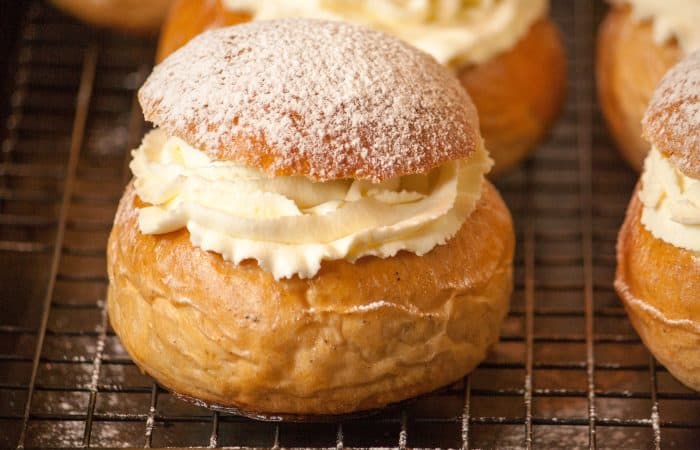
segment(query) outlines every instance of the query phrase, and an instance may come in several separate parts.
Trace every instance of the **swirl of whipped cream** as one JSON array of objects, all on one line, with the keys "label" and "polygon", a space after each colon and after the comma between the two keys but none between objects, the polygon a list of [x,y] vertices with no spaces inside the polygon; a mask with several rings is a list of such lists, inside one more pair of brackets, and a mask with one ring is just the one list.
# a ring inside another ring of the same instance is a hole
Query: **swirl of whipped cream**
[{"label": "swirl of whipped cream", "polygon": [[610,0],[615,4],[621,5],[630,4],[635,19],[640,21],[651,20],[654,40],[657,44],[664,44],[672,39],[676,38],[683,53],[688,54],[700,48],[700,1],[696,0]]},{"label": "swirl of whipped cream", "polygon": [[696,252],[700,252],[700,180],[688,177],[680,172],[669,159],[656,150],[653,146],[645,161],[645,168],[642,177],[642,187],[638,195],[644,206],[641,219],[642,223],[654,236],[667,242],[677,247]]},{"label": "swirl of whipped cream", "polygon": [[130,167],[135,177],[134,185],[139,198],[150,205],[139,209],[139,228],[143,234],[159,234],[187,228],[194,246],[221,254],[223,258],[236,264],[246,259],[254,259],[277,279],[298,276],[302,278],[312,277],[320,270],[321,261],[343,259],[354,261],[365,255],[389,257],[402,250],[422,255],[454,236],[475,207],[480,197],[484,175],[493,164],[482,145],[467,161],[451,161],[427,173],[399,177],[377,184],[359,180],[339,180],[317,183],[300,176],[268,177],[258,170],[225,161],[215,161],[177,137],[169,137],[163,130],[155,129],[145,136],[141,146],[134,152]]},{"label": "swirl of whipped cream", "polygon": [[532,24],[548,12],[549,0],[293,0],[224,0],[225,6],[231,10],[249,12],[255,20],[275,19],[297,17],[339,20],[362,24],[394,35],[430,54],[443,64],[456,65],[467,63],[479,64],[497,54],[513,47],[529,30]]}]

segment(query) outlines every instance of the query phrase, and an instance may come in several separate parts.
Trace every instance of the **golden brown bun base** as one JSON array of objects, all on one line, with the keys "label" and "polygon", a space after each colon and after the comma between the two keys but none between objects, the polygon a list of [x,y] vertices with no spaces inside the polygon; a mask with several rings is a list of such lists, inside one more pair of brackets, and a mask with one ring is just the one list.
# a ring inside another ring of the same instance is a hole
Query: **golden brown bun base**
[{"label": "golden brown bun base", "polygon": [[391,258],[365,257],[353,264],[342,260],[324,262],[320,272],[312,279],[291,278],[277,281],[251,261],[235,266],[215,254],[192,247],[187,230],[161,235],[143,235],[138,230],[135,192],[131,184],[121,200],[108,246],[108,311],[113,328],[138,366],[172,391],[210,403],[268,415],[278,413],[313,415],[338,414],[373,409],[424,393],[457,380],[483,361],[489,347],[496,343],[512,289],[512,262],[514,237],[510,215],[495,188],[485,181],[482,199],[455,237],[422,257],[404,251]]},{"label": "golden brown bun base", "polygon": [[686,385],[700,391],[700,295],[700,259],[691,252],[674,246],[654,237],[641,223],[642,204],[638,197],[639,185],[634,194],[618,239],[617,254],[618,264],[615,287],[623,302],[633,325],[652,354],[677,378]]},{"label": "golden brown bun base", "polygon": [[[492,173],[497,174],[511,168],[524,158],[545,135],[556,118],[563,102],[566,88],[566,59],[561,37],[555,24],[547,17],[534,24],[528,34],[513,48],[496,56],[487,62],[476,66],[466,66],[458,69],[457,74],[463,85],[467,89],[479,112],[481,133],[485,140],[486,146],[496,163]],[[156,61],[160,61],[201,32],[208,28],[237,24],[251,19],[248,14],[231,12],[224,9],[220,0],[179,0],[172,7],[162,29]]]},{"label": "golden brown bun base", "polygon": [[157,31],[165,17],[172,0],[49,0],[58,8],[92,25],[117,29],[125,32],[137,34],[151,34]]},{"label": "golden brown bun base", "polygon": [[651,23],[635,21],[628,7],[618,7],[610,10],[600,28],[598,37],[596,70],[599,102],[605,119],[612,135],[623,156],[632,167],[639,171],[651,145],[642,138],[642,129],[641,122],[655,88],[663,76],[681,57],[681,52],[675,42],[660,46],[654,42]]}]

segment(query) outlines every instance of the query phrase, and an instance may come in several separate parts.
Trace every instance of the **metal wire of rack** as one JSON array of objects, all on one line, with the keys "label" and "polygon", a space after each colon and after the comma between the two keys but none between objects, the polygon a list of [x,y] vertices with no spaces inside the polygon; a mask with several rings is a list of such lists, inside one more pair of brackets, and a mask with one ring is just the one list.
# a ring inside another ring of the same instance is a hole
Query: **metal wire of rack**
[{"label": "metal wire of rack", "polygon": [[553,14],[564,32],[570,57],[569,101],[552,136],[522,168],[497,182],[515,218],[519,242],[516,258],[516,289],[501,340],[484,363],[461,382],[405,406],[365,418],[325,424],[267,423],[215,412],[181,402],[137,370],[109,326],[104,306],[106,281],[104,250],[116,203],[128,178],[128,150],[136,145],[145,128],[134,96],[152,61],[154,43],[95,32],[66,18],[36,0],[27,8],[18,43],[0,166],[0,447],[137,447],[194,446],[300,447],[621,448],[697,448],[700,442],[700,395],[685,388],[649,355],[630,325],[612,287],[616,233],[636,178],[620,161],[608,139],[594,100],[593,59],[595,28],[606,7],[591,0],[553,0]]}]

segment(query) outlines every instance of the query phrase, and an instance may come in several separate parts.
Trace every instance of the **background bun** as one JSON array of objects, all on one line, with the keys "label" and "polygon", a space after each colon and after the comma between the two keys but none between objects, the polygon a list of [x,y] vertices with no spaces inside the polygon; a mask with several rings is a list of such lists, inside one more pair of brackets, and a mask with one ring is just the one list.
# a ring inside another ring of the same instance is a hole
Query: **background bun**
[{"label": "background bun", "polygon": [[154,33],[158,30],[173,0],[50,0],[54,5],[65,12],[93,25],[118,29],[124,31],[140,34]]},{"label": "background bun", "polygon": [[609,132],[624,159],[637,171],[641,170],[650,147],[649,142],[642,137],[642,121],[652,95],[665,73],[682,58],[682,52],[674,40],[660,45],[655,42],[652,23],[648,21],[639,22],[628,5],[617,5],[609,10],[599,28],[597,43],[597,53],[595,65],[598,99]]},{"label": "background bun", "polygon": [[302,175],[317,181],[345,178],[365,179],[377,182],[396,176],[427,171],[447,161],[468,157],[481,142],[477,113],[468,95],[454,75],[430,56],[389,35],[351,24],[303,19],[256,22],[204,32],[159,64],[138,93],[146,119],[218,160],[229,160],[261,169],[274,176]]}]

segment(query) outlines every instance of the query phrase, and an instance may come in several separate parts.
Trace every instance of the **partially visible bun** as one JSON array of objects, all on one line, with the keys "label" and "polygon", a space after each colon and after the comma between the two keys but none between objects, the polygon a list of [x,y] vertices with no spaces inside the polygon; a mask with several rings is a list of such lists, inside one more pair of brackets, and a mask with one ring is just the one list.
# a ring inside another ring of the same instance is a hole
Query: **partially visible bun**
[{"label": "partially visible bun", "polygon": [[487,148],[495,163],[492,176],[508,171],[522,161],[546,135],[559,113],[565,97],[567,72],[565,53],[558,28],[549,17],[544,17],[533,24],[528,32],[513,48],[499,54],[479,65],[467,65],[458,69],[457,75],[479,111],[480,129]]},{"label": "partially visible bun", "polygon": [[630,8],[626,6],[612,7],[600,27],[598,36],[596,70],[598,94],[602,112],[614,140],[627,162],[638,171],[642,169],[643,162],[650,148],[649,142],[643,139],[641,122],[649,101],[655,88],[663,76],[681,57],[681,51],[675,41],[661,46],[654,41],[652,25],[635,19]]},{"label": "partially visible bun", "polygon": [[641,222],[642,206],[638,186],[634,193],[623,225],[619,235],[617,247],[617,268],[615,287],[624,304],[633,325],[652,354],[679,380],[695,390],[700,390],[700,295],[700,267],[697,255],[690,251],[676,247],[653,236]]},{"label": "partially visible bun", "polygon": [[654,93],[643,121],[644,136],[661,152],[668,156],[678,169],[689,177],[700,179],[700,50],[687,56],[666,74]]},{"label": "partially visible bun", "polygon": [[158,30],[165,17],[169,7],[173,0],[49,0],[56,6],[62,10],[84,21],[97,26],[119,29],[123,31],[144,34],[152,33]]},{"label": "partially visible bun", "polygon": [[301,175],[316,181],[351,178],[377,182],[401,175],[425,172],[448,161],[468,158],[481,142],[477,113],[468,95],[454,75],[430,56],[389,35],[347,23],[301,19],[254,22],[204,32],[159,64],[138,93],[146,119],[218,160],[229,160],[260,169],[273,176]]},{"label": "partially visible bun", "polygon": [[156,58],[156,63],[159,63],[172,53],[183,46],[193,38],[202,32],[209,29],[237,25],[251,20],[251,15],[243,11],[233,11],[225,7],[223,0],[173,0],[173,4],[168,13],[160,32]]},{"label": "partially visible bun", "polygon": [[324,261],[318,275],[309,279],[294,278],[278,280],[249,259],[238,265],[223,260],[220,255],[191,246],[187,229],[163,235],[143,235],[137,227],[138,206],[142,206],[131,184],[120,202],[108,246],[108,307],[111,324],[136,364],[172,391],[221,407],[233,407],[252,415],[296,414],[311,415],[338,414],[377,408],[430,391],[461,378],[483,360],[489,347],[497,341],[512,289],[512,264],[514,236],[509,212],[495,188],[485,181],[480,201],[455,237],[422,256],[403,251],[387,259],[369,256],[352,263],[342,260]]}]

